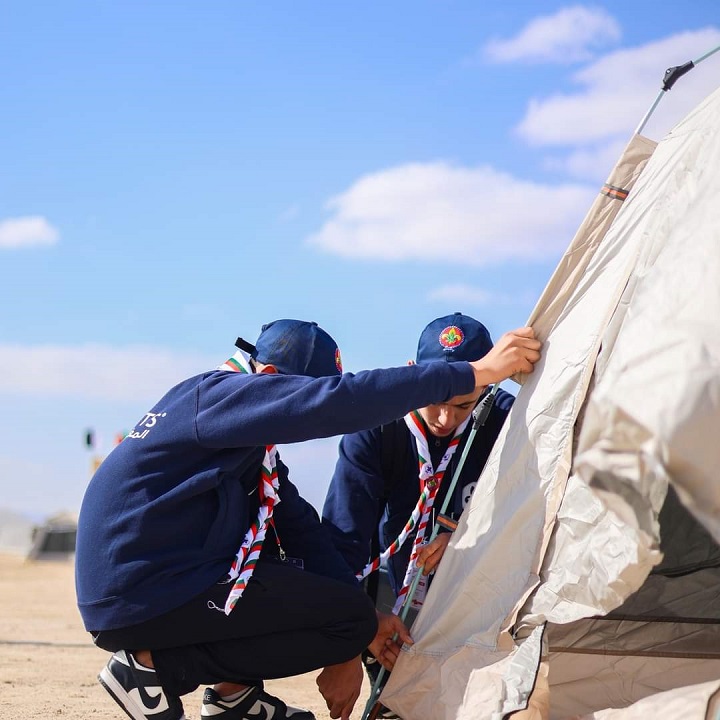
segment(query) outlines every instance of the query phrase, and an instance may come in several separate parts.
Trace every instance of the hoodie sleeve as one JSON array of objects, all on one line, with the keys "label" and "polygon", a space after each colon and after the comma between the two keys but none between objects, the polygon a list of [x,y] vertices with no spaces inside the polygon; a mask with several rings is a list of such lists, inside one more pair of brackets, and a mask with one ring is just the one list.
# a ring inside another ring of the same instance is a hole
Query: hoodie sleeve
[{"label": "hoodie sleeve", "polygon": [[471,392],[474,387],[474,373],[469,363],[435,363],[376,370],[315,379],[299,376],[263,374],[253,375],[220,371],[209,373],[199,385],[197,391],[196,436],[202,445],[209,448],[243,447],[290,443],[357,432],[381,425],[404,415],[411,410]]}]

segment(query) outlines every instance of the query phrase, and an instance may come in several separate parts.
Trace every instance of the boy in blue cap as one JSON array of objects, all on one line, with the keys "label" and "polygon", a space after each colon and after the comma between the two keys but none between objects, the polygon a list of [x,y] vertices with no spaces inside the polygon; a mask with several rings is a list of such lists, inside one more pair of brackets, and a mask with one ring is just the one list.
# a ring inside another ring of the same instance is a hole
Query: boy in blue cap
[{"label": "boy in blue cap", "polygon": [[[384,552],[390,585],[396,597],[407,591],[413,570],[408,571],[413,548],[417,556],[412,561],[427,574],[436,567],[451,536],[443,527],[431,544],[413,546],[419,525],[408,528],[408,522],[419,503],[427,479],[441,480],[429,510],[430,521],[424,536],[429,537],[435,515],[443,505],[450,483],[471,431],[471,413],[488,388],[477,385],[471,392],[459,394],[440,403],[428,404],[400,419],[386,425],[344,436],[340,443],[339,456],[323,509],[323,523],[330,531],[335,546],[356,573],[369,574],[376,572],[378,555]],[[485,325],[470,316],[456,313],[432,320],[419,337],[416,359],[417,366],[449,365],[482,359],[493,349],[493,342]],[[510,393],[498,390],[486,422],[477,432],[466,457],[459,479],[442,520],[448,529],[455,525],[472,492],[514,400]],[[425,583],[419,583],[415,598],[416,605],[421,602]],[[368,670],[372,680],[377,666],[369,656]],[[426,461],[424,478],[420,458]]]},{"label": "boy in blue cap", "polygon": [[292,676],[323,667],[317,682],[333,717],[347,720],[362,687],[361,650],[367,646],[386,667],[392,667],[399,648],[389,640],[397,632],[401,641],[412,641],[398,617],[378,615],[340,554],[333,550],[313,508],[297,493],[274,445],[353,432],[391,420],[415,407],[444,401],[520,372],[531,372],[541,347],[529,327],[508,334],[501,348],[481,363],[432,364],[343,375],[338,344],[316,324],[297,320],[279,320],[264,327],[254,346],[238,338],[239,351],[219,368],[180,382],[141,418],[130,434],[108,455],[89,483],[81,508],[76,551],[76,586],[80,613],[97,646],[114,653],[98,679],[133,720],[185,720],[181,697],[206,683],[201,716],[227,720],[313,720],[311,712],[289,707],[263,690],[263,679]]}]

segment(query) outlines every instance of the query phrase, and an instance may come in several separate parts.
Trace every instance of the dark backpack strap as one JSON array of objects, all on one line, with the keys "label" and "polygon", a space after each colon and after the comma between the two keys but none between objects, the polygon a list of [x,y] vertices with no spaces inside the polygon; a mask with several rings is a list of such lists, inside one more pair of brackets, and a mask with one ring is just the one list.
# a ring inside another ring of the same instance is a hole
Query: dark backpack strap
[{"label": "dark backpack strap", "polygon": [[[405,445],[401,442],[402,436],[398,430],[398,423],[405,421],[397,420],[381,426],[380,430],[381,452],[381,469],[383,481],[383,488],[371,543],[370,554],[371,559],[376,558],[380,553],[381,546],[379,532],[379,526],[392,490],[395,479],[402,468],[402,462],[405,458],[406,452]],[[380,572],[376,570],[367,579],[366,589],[374,604],[377,604]]]},{"label": "dark backpack strap", "polygon": [[392,491],[396,476],[401,469],[401,455],[403,460],[405,456],[405,447],[399,443],[401,435],[398,429],[398,420],[381,426],[381,450],[382,456],[381,463],[383,479],[383,508],[390,496]]}]

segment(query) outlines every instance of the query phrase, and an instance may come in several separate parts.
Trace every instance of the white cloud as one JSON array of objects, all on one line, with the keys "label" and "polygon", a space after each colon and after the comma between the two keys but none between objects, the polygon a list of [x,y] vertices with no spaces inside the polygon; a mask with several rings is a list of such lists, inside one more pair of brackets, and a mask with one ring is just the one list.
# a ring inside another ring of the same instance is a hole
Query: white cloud
[{"label": "white cloud", "polygon": [[520,180],[489,167],[463,168],[440,162],[429,164],[410,164],[392,168],[362,177],[345,192],[332,199],[328,204],[333,216],[306,242],[327,252],[347,258],[372,258],[391,261],[418,260],[482,266],[507,261],[538,261],[555,257],[566,248],[595,193],[596,189],[577,184],[552,185]]},{"label": "white cloud", "polygon": [[52,346],[28,346],[0,344],[0,393],[19,395],[62,396],[130,402],[153,403],[180,380],[219,365],[225,358],[210,359],[200,356],[180,356],[167,349],[144,347],[117,348],[95,344],[74,347]]},{"label": "white cloud", "polygon": [[431,301],[444,301],[483,306],[491,304],[494,298],[493,294],[481,288],[463,284],[441,286],[433,289],[427,294],[427,299]]},{"label": "white cloud", "polygon": [[570,63],[589,59],[595,50],[616,43],[621,37],[620,26],[612,16],[601,8],[593,8],[577,5],[561,9],[553,15],[538,17],[526,25],[515,37],[505,40],[493,40],[484,47],[484,56],[492,62],[503,63],[519,61]]},{"label": "white cloud", "polygon": [[524,294],[507,294],[488,291],[476,286],[460,283],[442,286],[432,289],[427,295],[428,301],[439,301],[459,304],[465,306],[485,307],[490,306],[512,306],[533,304],[535,298],[528,293]]},{"label": "white cloud", "polygon": [[0,221],[0,248],[14,248],[56,244],[60,233],[45,218],[37,216],[29,216],[25,217],[13,218]]},{"label": "white cloud", "polygon": [[586,180],[594,177],[599,185],[605,181],[621,155],[627,143],[623,139],[596,146],[576,150],[563,157],[548,157],[544,162],[544,167],[553,172],[562,172],[572,177]]},{"label": "white cloud", "polygon": [[[531,100],[526,115],[515,130],[528,143],[539,146],[582,146],[622,136],[627,142],[660,90],[665,69],[697,58],[720,42],[720,30],[711,27],[701,30],[681,33],[640,47],[616,51],[587,66],[573,75],[572,79],[580,88],[577,92],[553,95],[546,98]],[[717,70],[719,58],[715,56],[680,79],[675,87],[665,95],[654,116],[653,125],[648,125],[646,135],[658,140],[696,104],[717,87]]]},{"label": "white cloud", "polygon": [[[362,177],[328,203],[329,217],[319,231],[307,239],[308,244],[340,257],[394,261],[416,260],[481,266],[510,261],[532,262],[555,258],[565,249],[596,193],[659,91],[665,69],[698,58],[720,43],[720,30],[713,27],[685,32],[642,46],[613,52],[587,65],[571,77],[579,90],[531,100],[526,114],[515,130],[528,144],[555,149],[555,155],[544,160],[544,167],[584,181],[554,185],[522,180],[488,166],[465,168],[442,162],[396,166]],[[716,89],[719,53],[680,79],[671,92],[666,93],[643,133],[649,138],[660,139],[703,98]],[[570,18],[585,17],[583,48],[588,46],[591,30],[613,21],[601,11],[584,15],[578,7],[568,9],[558,27],[570,28]],[[520,35],[527,40],[526,48],[559,48],[561,35],[539,33],[544,26],[539,20]],[[553,43],[530,43],[530,39],[553,36]]]}]

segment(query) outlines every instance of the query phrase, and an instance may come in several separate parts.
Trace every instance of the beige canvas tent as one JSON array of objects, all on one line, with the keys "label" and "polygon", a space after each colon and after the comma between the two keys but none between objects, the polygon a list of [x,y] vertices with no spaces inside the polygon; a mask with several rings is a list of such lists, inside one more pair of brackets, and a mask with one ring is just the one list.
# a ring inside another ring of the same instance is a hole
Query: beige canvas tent
[{"label": "beige canvas tent", "polygon": [[712,718],[720,683],[720,342],[720,90],[695,109],[657,145],[637,134],[631,141],[529,319],[544,342],[544,356],[520,392],[413,627],[414,647],[405,648],[381,698],[405,720],[494,720],[528,718]]}]

